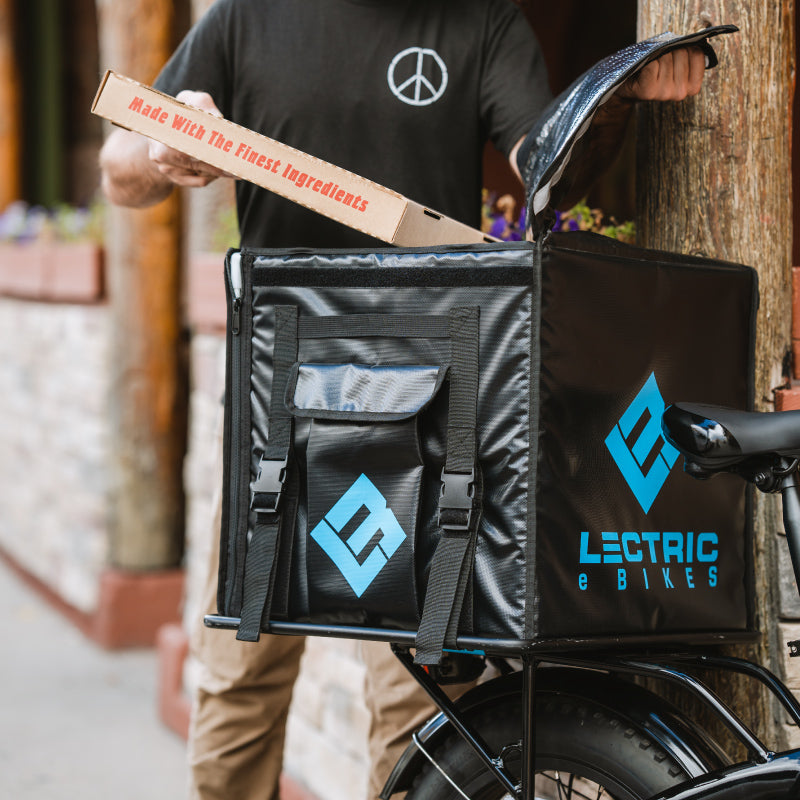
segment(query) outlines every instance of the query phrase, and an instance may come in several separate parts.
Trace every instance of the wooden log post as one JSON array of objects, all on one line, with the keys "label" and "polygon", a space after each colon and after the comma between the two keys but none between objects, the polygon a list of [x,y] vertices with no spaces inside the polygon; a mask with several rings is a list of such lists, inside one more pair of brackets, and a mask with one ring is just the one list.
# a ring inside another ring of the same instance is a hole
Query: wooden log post
[{"label": "wooden log post", "polygon": [[20,80],[14,46],[15,19],[14,14],[14,0],[0,0],[0,108],[2,112],[0,116],[0,212],[21,195],[21,184],[20,165],[21,161]]},{"label": "wooden log post", "polygon": [[[790,346],[792,210],[790,142],[795,50],[793,0],[764,3],[735,3],[724,0],[639,0],[638,34],[640,39],[667,30],[687,34],[711,24],[735,23],[742,32],[713,40],[720,58],[720,67],[708,73],[701,96],[680,104],[646,104],[639,110],[637,139],[637,223],[641,245],[678,252],[700,254],[751,265],[758,270],[760,286],[756,363],[756,407],[760,410],[773,410],[775,390],[785,382],[783,367]],[[755,624],[763,633],[761,645],[737,650],[738,654],[756,659],[779,671],[785,645],[777,636],[777,533],[782,527],[779,504],[773,496],[756,499],[754,556],[755,562]],[[754,711],[754,727],[772,743],[778,732],[772,705],[751,685],[738,681],[717,688],[738,707]]]},{"label": "wooden log post", "polygon": [[[181,203],[178,191],[169,198],[151,209],[137,210],[109,207],[106,241],[109,293],[113,314],[112,395],[114,492],[110,515],[110,562],[113,567],[140,571],[178,566],[183,554],[184,507],[182,473],[187,421],[186,351],[181,322]],[[177,36],[174,0],[130,0],[124,3],[97,0],[102,65],[150,84],[171,53]]]}]

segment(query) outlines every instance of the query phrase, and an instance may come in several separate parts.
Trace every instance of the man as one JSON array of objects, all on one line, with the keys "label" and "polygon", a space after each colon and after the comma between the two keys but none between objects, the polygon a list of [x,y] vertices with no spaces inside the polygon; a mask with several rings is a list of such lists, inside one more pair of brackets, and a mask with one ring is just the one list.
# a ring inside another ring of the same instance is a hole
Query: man
[{"label": "man", "polygon": [[[185,39],[157,80],[156,87],[183,100],[369,178],[468,225],[479,226],[482,149],[487,137],[506,155],[517,173],[516,152],[550,97],[541,53],[525,19],[509,0],[218,0]],[[286,714],[304,643],[296,638],[265,636],[257,646],[199,626],[192,649],[204,667],[195,707],[190,745],[194,798],[240,800],[277,797]],[[112,202],[134,207],[148,206],[166,197],[175,186],[202,187],[221,175],[217,169],[132,133],[118,129],[108,138],[101,155],[104,191]],[[384,644],[364,647],[368,675],[367,702],[372,713],[370,797],[376,797],[412,730],[432,709]],[[596,115],[578,189],[617,146],[634,100],[679,100],[699,92],[705,64],[701,50],[684,48],[653,62],[615,95]],[[248,183],[238,182],[236,192],[242,246],[368,247],[376,241]],[[214,611],[215,567],[210,568],[208,611]]]}]

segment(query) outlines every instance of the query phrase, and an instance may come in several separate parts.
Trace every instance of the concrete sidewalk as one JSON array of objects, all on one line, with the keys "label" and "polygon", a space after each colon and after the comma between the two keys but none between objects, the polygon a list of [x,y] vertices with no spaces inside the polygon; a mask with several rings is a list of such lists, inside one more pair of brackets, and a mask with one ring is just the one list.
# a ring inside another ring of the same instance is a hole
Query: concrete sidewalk
[{"label": "concrete sidewalk", "polygon": [[154,649],[106,653],[93,644],[0,562],[0,781],[0,795],[18,800],[181,800],[186,794],[185,743],[157,720],[157,663]]}]

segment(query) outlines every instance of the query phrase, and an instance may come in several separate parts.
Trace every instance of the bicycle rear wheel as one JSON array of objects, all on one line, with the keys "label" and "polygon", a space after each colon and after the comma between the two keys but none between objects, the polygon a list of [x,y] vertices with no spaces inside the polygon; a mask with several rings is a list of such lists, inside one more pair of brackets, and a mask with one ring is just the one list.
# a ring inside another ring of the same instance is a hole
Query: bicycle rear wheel
[{"label": "bicycle rear wheel", "polygon": [[[586,698],[553,692],[537,697],[535,798],[539,800],[642,800],[690,777],[678,761],[665,751],[641,725],[622,714]],[[466,796],[470,800],[496,800],[507,795],[494,777],[460,736],[453,734],[443,740],[432,754],[436,766],[428,762],[417,776],[407,796],[407,800],[457,800]],[[507,697],[491,708],[483,708],[474,719],[475,725],[494,753],[499,753],[508,771],[518,780],[520,772],[522,719],[519,698]]]}]

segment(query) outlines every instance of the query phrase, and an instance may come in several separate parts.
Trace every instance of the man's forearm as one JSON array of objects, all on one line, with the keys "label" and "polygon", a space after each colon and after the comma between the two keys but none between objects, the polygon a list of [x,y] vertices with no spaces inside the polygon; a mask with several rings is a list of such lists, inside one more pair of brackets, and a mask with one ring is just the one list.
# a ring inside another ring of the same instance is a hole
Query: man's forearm
[{"label": "man's forearm", "polygon": [[121,129],[114,131],[104,144],[100,154],[100,163],[102,174],[102,189],[111,202],[118,205],[139,208],[153,205],[167,197],[173,188],[173,183],[162,175],[149,156],[147,139],[135,133]]}]

